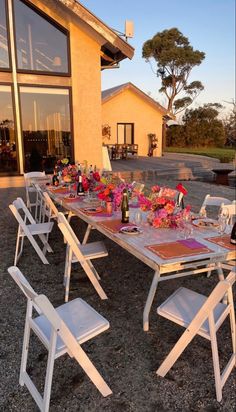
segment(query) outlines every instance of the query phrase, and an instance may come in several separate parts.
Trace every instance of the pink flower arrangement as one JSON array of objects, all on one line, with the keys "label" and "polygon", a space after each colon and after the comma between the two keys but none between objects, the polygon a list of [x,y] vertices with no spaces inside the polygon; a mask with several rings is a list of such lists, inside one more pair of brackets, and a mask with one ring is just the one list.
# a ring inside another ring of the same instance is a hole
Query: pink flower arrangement
[{"label": "pink flower arrangement", "polygon": [[178,195],[179,191],[180,192],[187,195],[187,191],[180,183],[175,190],[167,187],[162,188],[158,186],[154,186],[151,188],[151,192],[148,197],[140,193],[139,197],[139,201],[141,209],[145,211],[149,211],[147,218],[148,222],[155,228],[174,228],[178,227],[181,223],[185,215],[189,214],[190,210],[190,206],[188,206],[182,210],[177,209]]}]

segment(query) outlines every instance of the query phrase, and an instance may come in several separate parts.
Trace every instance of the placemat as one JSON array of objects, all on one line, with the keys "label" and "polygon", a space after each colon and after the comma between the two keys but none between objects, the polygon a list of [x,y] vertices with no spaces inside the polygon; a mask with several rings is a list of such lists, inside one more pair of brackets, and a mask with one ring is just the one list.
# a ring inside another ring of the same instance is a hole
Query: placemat
[{"label": "placemat", "polygon": [[101,209],[100,211],[94,212],[87,211],[86,209],[81,208],[81,211],[85,214],[90,216],[105,217],[110,217],[112,216],[112,212],[111,214],[107,213],[106,209]]},{"label": "placemat", "polygon": [[60,188],[54,188],[56,189],[52,188],[47,189],[49,190],[53,193],[62,194],[68,194],[69,192],[68,188],[63,188],[64,187]]},{"label": "placemat", "polygon": [[113,220],[107,220],[99,222],[99,226],[100,225],[106,229],[113,233],[118,233],[121,228],[125,226],[134,226],[134,225],[130,223],[124,224],[126,223],[122,223],[120,219],[115,219]]},{"label": "placemat", "polygon": [[63,198],[63,200],[64,202],[69,203],[76,202],[80,202],[84,199],[80,199],[82,198],[78,196],[74,198],[68,198],[70,197],[66,198],[67,197]]},{"label": "placemat", "polygon": [[209,240],[208,241],[216,244],[231,250],[235,250],[235,245],[231,244],[230,241],[230,236],[228,235],[226,236],[220,236],[208,238],[205,240]]},{"label": "placemat", "polygon": [[[204,245],[198,242],[193,239],[186,239],[184,244],[180,239],[180,241],[164,243],[162,244],[156,244],[147,246],[145,247],[154,253],[158,256],[164,259],[180,258],[183,257],[194,255],[198,255],[206,253],[213,252],[213,251]],[[195,243],[195,245],[193,245],[193,240]]]}]

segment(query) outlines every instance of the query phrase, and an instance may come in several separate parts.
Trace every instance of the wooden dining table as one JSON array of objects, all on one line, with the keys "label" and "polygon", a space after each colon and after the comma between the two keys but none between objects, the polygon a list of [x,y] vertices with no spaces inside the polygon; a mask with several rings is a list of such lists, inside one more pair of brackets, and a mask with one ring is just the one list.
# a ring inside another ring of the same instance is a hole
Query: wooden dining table
[{"label": "wooden dining table", "polygon": [[[160,282],[169,280],[208,272],[214,270],[218,272],[219,279],[225,279],[221,264],[236,258],[235,248],[230,243],[229,235],[220,236],[215,228],[200,228],[193,225],[193,231],[190,239],[183,239],[183,235],[181,231],[177,229],[154,228],[147,223],[144,218],[140,226],[140,233],[134,234],[120,233],[121,225],[121,212],[117,211],[110,215],[103,210],[89,213],[87,208],[93,204],[89,199],[83,199],[76,197],[71,199],[59,190],[53,190],[46,186],[48,192],[56,203],[58,203],[88,224],[85,238],[83,243],[87,242],[89,233],[91,228],[95,229],[153,269],[154,273],[145,304],[143,312],[143,327],[144,331],[149,331],[149,315],[158,286]],[[132,222],[132,215],[138,209],[130,207],[131,220]],[[148,281],[144,275],[144,283]]]}]

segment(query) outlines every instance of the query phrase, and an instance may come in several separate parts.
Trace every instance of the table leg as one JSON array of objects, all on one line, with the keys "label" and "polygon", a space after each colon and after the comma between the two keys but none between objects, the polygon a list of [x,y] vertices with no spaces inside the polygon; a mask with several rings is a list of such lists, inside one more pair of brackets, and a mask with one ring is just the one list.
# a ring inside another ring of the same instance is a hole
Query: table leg
[{"label": "table leg", "polygon": [[220,281],[225,279],[223,271],[221,265],[221,263],[217,263],[217,269],[218,277]]},{"label": "table leg", "polygon": [[148,295],[144,310],[143,315],[143,329],[144,331],[148,331],[149,329],[149,315],[150,311],[155,295],[159,279],[160,279],[160,275],[159,271],[155,271],[154,275],[150,289]]}]

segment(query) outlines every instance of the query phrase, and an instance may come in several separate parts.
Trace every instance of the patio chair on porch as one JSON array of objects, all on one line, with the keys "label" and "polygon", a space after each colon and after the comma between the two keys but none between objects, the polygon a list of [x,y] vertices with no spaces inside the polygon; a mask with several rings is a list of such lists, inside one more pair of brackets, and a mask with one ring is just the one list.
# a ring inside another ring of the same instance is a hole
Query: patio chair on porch
[{"label": "patio chair on porch", "polygon": [[[216,395],[218,403],[222,400],[222,390],[225,383],[231,372],[236,365],[236,341],[235,318],[234,305],[233,301],[232,286],[235,281],[235,272],[231,271],[225,280],[220,281],[209,296],[208,298],[200,294],[183,287],[180,288],[175,292],[163,303],[157,309],[158,314],[186,328],[186,329],[157,371],[157,374],[164,377],[168,372],[188,345],[197,334],[211,341],[212,355],[215,379]],[[220,371],[219,356],[217,342],[216,333],[229,314],[232,342],[233,353],[221,375]],[[227,294],[227,303],[221,303],[221,299]]]},{"label": "patio chair on porch", "polygon": [[[15,217],[19,225],[18,228],[16,246],[14,262],[14,265],[16,265],[23,251],[24,239],[26,236],[41,260],[45,264],[49,264],[49,263],[45,256],[46,252],[52,252],[52,248],[50,246],[48,242],[48,236],[51,232],[53,227],[53,222],[40,223],[36,223],[30,212],[21,198],[17,198],[14,202],[8,206]],[[33,236],[38,236],[44,246],[42,250]]]},{"label": "patio chair on porch", "polygon": [[[54,360],[67,353],[70,357],[75,359],[93,383],[104,397],[109,396],[112,392],[81,346],[81,344],[98,335],[109,328],[109,322],[83,300],[78,298],[66,304],[61,305],[55,309],[45,295],[39,295],[35,292],[19,269],[15,266],[8,268],[9,273],[27,298],[27,305],[23,343],[19,382],[21,386],[26,386],[41,411],[48,412],[49,408],[54,364]],[[27,371],[27,362],[31,329],[48,351],[48,356],[46,374],[43,396],[42,397],[32,380]],[[38,314],[38,316],[32,317],[33,308]]]},{"label": "patio chair on porch", "polygon": [[65,217],[62,213],[58,213],[58,225],[67,243],[65,266],[64,278],[65,290],[65,302],[67,302],[69,297],[70,279],[71,272],[71,268],[72,264],[77,262],[81,265],[94,287],[101,299],[107,299],[107,296],[99,282],[100,278],[96,270],[91,261],[91,260],[103,257],[108,256],[107,250],[103,242],[100,241],[87,243],[85,244],[80,244],[79,240]]}]

